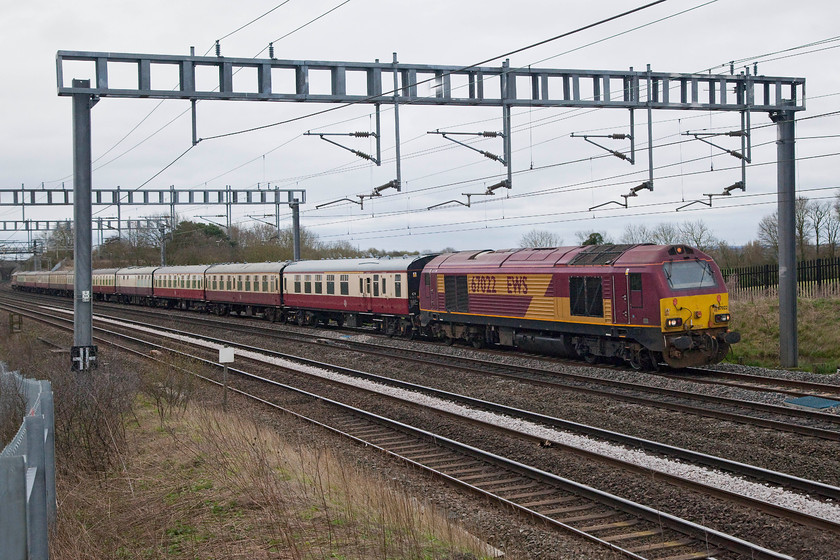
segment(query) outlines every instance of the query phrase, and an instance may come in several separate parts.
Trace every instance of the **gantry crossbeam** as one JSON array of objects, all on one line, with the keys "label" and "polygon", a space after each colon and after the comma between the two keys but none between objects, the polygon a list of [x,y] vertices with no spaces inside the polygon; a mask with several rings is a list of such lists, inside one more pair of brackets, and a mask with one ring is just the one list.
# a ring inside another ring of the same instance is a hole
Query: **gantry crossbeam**
[{"label": "gantry crossbeam", "polygon": [[[686,74],[641,71],[616,71],[522,68],[481,66],[472,67],[391,63],[342,62],[66,51],[58,51],[57,60],[58,95],[86,94],[113,97],[203,100],[298,101],[348,103],[394,103],[393,91],[383,88],[383,73],[391,75],[396,71],[400,79],[397,102],[426,105],[561,107],[647,109],[680,109],[738,111],[805,110],[805,78],[734,75]],[[89,66],[87,73],[92,76],[91,87],[84,88],[65,83],[65,65],[68,61]],[[164,79],[156,79],[157,73],[171,75],[174,66],[180,81],[176,89]],[[120,72],[120,86],[115,88],[112,73]],[[233,79],[243,69],[245,74]]]}]

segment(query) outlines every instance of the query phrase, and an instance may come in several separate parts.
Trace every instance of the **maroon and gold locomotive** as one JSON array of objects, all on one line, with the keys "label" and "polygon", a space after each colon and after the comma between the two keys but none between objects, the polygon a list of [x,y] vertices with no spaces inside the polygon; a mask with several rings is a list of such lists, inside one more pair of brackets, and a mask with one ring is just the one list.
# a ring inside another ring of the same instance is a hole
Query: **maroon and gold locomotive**
[{"label": "maroon and gold locomotive", "polygon": [[730,320],[727,291],[720,271],[710,256],[688,246],[622,245],[461,252],[439,255],[424,267],[420,293],[422,327],[439,339],[471,341],[474,345],[501,344],[536,352],[581,357],[592,363],[599,359],[620,359],[636,368],[653,369],[662,361],[676,368],[720,362],[740,336],[727,328]]}]

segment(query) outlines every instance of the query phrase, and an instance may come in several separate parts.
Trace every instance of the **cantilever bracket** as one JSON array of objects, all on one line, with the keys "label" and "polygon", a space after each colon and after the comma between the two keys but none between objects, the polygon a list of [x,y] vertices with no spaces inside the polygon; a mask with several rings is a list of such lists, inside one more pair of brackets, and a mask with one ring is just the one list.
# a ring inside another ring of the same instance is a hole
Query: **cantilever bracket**
[{"label": "cantilever bracket", "polygon": [[[618,158],[628,162],[633,166],[635,163],[635,121],[634,110],[630,108],[630,131],[628,134],[618,133],[603,135],[594,135],[578,134],[572,133],[570,137],[579,137]],[[630,155],[608,148],[590,139],[593,138],[601,138],[613,140],[630,140]]]},{"label": "cantilever bracket", "polygon": [[594,206],[589,208],[589,211],[612,204],[616,204],[625,208],[629,208],[628,199],[631,197],[637,197],[640,190],[653,190],[653,185],[649,180],[637,186],[632,188],[628,194],[621,195],[622,199],[623,197],[625,202],[611,201]]},{"label": "cantilever bracket", "polygon": [[318,205],[316,205],[316,209],[318,209],[335,204],[346,201],[349,202],[356,204],[362,204],[361,202],[348,198],[344,198],[332,201]]},{"label": "cantilever bracket", "polygon": [[504,138],[504,134],[500,132],[487,131],[479,132],[450,132],[437,130],[435,131],[428,131],[427,134],[436,134],[440,135],[445,139],[479,153],[487,158],[500,163],[504,166],[507,166],[506,160],[502,157],[486,151],[478,149],[470,145],[450,137],[453,135],[461,135],[478,136],[488,138],[494,138],[499,137]]},{"label": "cantilever bracket", "polygon": [[488,186],[484,193],[460,193],[468,198],[466,203],[459,200],[455,199],[433,205],[428,207],[427,210],[453,203],[460,204],[467,207],[471,207],[471,198],[474,196],[495,196],[495,190],[504,187],[510,189],[510,184],[506,179],[493,185]]},{"label": "cantilever bracket", "polygon": [[709,201],[707,202],[700,200],[696,200],[677,208],[676,211],[679,211],[692,205],[698,203],[712,207],[713,197],[727,196],[731,196],[731,191],[738,189],[745,192],[745,186],[743,182],[739,181],[727,187],[720,193],[705,193],[702,195],[708,197]]},{"label": "cantilever bracket", "polygon": [[686,132],[682,135],[692,136],[696,139],[729,154],[730,155],[738,159],[751,163],[749,156],[742,152],[722,147],[708,140],[708,138],[721,136],[738,137],[746,137],[747,132],[743,130],[738,131],[732,131],[721,133],[696,133]]},{"label": "cantilever bracket", "polygon": [[[605,135],[583,135],[572,133],[570,136],[574,138],[582,138],[589,143],[606,151],[617,158],[627,161],[631,164],[635,164],[635,157],[634,148],[632,145],[633,135],[620,133]],[[629,156],[622,152],[608,148],[590,139],[593,138],[602,138],[616,140],[631,139],[631,152]]]},{"label": "cantilever bracket", "polygon": [[[380,146],[380,139],[379,134],[372,132],[331,133],[314,133],[307,131],[302,135],[313,136],[319,136],[322,140],[346,150],[363,159],[368,160],[381,167]],[[340,143],[330,139],[326,136],[347,136],[359,138],[367,138],[372,137],[376,139],[377,145],[377,156],[373,156],[361,151],[353,149]]]}]

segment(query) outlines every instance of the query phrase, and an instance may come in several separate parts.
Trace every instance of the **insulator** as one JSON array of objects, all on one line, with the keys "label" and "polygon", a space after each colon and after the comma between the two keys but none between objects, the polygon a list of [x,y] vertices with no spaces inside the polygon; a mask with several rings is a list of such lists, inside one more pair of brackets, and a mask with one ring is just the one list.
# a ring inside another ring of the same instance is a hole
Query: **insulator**
[{"label": "insulator", "polygon": [[350,133],[350,136],[356,137],[363,138],[369,137],[374,135],[374,133],[366,132],[352,132],[354,133]]},{"label": "insulator", "polygon": [[219,40],[218,39],[215,43],[215,48],[216,56],[219,57],[221,56],[221,49]]},{"label": "insulator", "polygon": [[269,45],[269,58],[273,59],[274,57],[274,51],[273,42],[270,42]]},{"label": "insulator", "polygon": [[629,139],[630,135],[622,133],[617,133],[609,136],[609,138],[619,140]]},{"label": "insulator", "polygon": [[489,131],[485,131],[481,133],[481,136],[486,137],[498,137],[499,135],[499,133],[497,132]]},{"label": "insulator", "polygon": [[615,156],[623,160],[628,160],[628,157],[623,153],[616,151],[612,151],[611,153]]}]

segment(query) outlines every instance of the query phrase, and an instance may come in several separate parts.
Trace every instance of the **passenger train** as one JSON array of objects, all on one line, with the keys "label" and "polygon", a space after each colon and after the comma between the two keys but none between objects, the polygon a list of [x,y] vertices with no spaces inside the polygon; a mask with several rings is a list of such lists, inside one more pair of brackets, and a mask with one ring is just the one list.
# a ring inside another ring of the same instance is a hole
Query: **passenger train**
[{"label": "passenger train", "polygon": [[[457,340],[479,347],[498,345],[540,353],[582,358],[591,363],[600,360],[624,361],[636,369],[654,370],[662,363],[679,368],[720,362],[741,335],[731,331],[728,295],[720,270],[708,255],[687,245],[649,245],[644,244],[471,251],[422,256],[255,263],[97,269],[91,274],[94,300],[257,317],[309,326],[331,323],[351,327],[373,326],[389,335],[430,337],[452,343]],[[73,271],[16,273],[13,277],[13,289],[66,296],[73,295]]]}]

